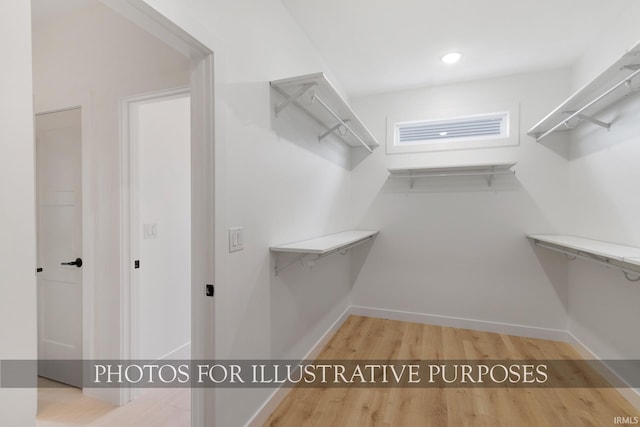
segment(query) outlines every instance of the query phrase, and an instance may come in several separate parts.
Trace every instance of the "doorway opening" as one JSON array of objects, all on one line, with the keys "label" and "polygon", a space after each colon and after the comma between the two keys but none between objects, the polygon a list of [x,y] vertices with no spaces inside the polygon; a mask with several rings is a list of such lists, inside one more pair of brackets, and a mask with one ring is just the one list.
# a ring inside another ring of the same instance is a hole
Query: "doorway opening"
[{"label": "doorway opening", "polygon": [[[123,182],[128,182],[129,200],[122,207],[128,207],[123,223],[128,225],[129,231],[123,234],[123,244],[130,244],[123,252],[123,264],[128,261],[129,268],[130,334],[130,352],[132,360],[187,360],[191,358],[191,220],[190,95],[188,87],[130,98],[122,101],[122,122],[128,137],[123,140],[122,154]],[[133,400],[141,395],[141,389],[133,388],[129,398]]]},{"label": "doorway opening", "polygon": [[[214,284],[214,260],[213,52],[141,0],[77,1],[57,0],[54,4],[46,0],[32,0],[32,6],[39,2],[43,4],[46,16],[64,19],[81,16],[74,6],[86,8],[105,8],[144,32],[135,38],[129,37],[124,23],[117,24],[113,37],[89,37],[83,32],[97,29],[114,29],[111,18],[93,16],[87,19],[77,18],[78,27],[70,32],[66,22],[51,24],[54,37],[38,36],[34,21],[34,86],[36,111],[54,111],[66,105],[79,105],[82,118],[82,256],[82,298],[84,315],[79,323],[83,336],[81,358],[85,360],[102,359],[130,360],[135,353],[132,347],[130,257],[125,259],[124,246],[129,246],[129,240],[122,237],[128,232],[122,203],[129,198],[128,183],[123,179],[122,154],[118,138],[125,139],[123,128],[119,126],[118,108],[122,99],[137,93],[145,93],[189,84],[191,114],[190,123],[190,229],[190,309],[190,352],[193,359],[214,359],[214,299],[205,296],[206,284]],[[191,426],[213,426],[213,390],[196,389],[191,392]],[[131,400],[130,389],[83,389],[79,398],[91,397],[111,405],[123,405]],[[175,68],[162,69],[162,54],[168,47],[183,55],[188,65],[183,68],[185,80],[178,83],[168,81]],[[125,85],[127,92],[87,87],[88,79],[103,78],[109,83],[131,78]],[[77,46],[80,59],[72,64],[74,56],[56,53],[55,46]],[[108,50],[119,42],[122,50],[138,48],[139,52],[122,52],[114,59],[107,56]],[[127,68],[126,62],[131,59],[142,60],[153,54],[158,58]],[[153,40],[161,42],[152,49],[143,49],[143,43]],[[157,236],[164,236],[162,224],[157,222]],[[46,78],[51,82],[46,88],[39,84]],[[64,262],[73,262],[76,258],[65,258]]]}]

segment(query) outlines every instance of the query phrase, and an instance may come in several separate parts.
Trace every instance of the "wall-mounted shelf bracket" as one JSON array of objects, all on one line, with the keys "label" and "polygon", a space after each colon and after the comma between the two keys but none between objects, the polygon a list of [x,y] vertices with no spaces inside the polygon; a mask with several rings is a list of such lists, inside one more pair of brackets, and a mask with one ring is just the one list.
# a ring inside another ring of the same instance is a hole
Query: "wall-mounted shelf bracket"
[{"label": "wall-mounted shelf bracket", "polygon": [[319,141],[333,134],[338,140],[351,147],[363,148],[370,152],[379,145],[376,139],[329,81],[323,73],[317,73],[278,80],[270,82],[271,87],[285,99],[275,107],[276,116],[283,110],[293,104],[301,110],[321,127]]},{"label": "wall-mounted shelf bracket", "polygon": [[285,101],[275,107],[275,112],[276,118],[280,112],[295,102],[301,97],[309,90],[317,84],[313,82],[301,86],[298,91],[291,95],[287,95],[285,92],[281,94],[286,98]]},{"label": "wall-mounted shelf bracket", "polygon": [[299,262],[304,265],[305,264],[310,269],[312,269],[316,261],[333,254],[338,253],[343,256],[348,254],[349,250],[366,242],[373,239],[376,236],[371,236],[362,240],[343,247],[338,248],[329,252],[318,255],[304,254],[295,257],[294,259],[283,265],[279,265],[279,255],[276,259],[274,271],[277,278],[278,273]]},{"label": "wall-mounted shelf bracket", "polygon": [[[640,64],[638,64],[638,58],[640,54],[640,43],[638,43],[601,74],[575,93],[541,120],[529,130],[528,134],[540,141],[549,135],[557,131],[570,131],[584,121],[609,129],[611,124],[594,118],[599,113],[640,89],[640,84],[637,77],[640,73]],[[577,124],[570,126],[569,121],[576,122],[577,118]]]},{"label": "wall-mounted shelf bracket", "polygon": [[402,178],[409,179],[409,187],[413,189],[416,179],[421,178],[437,177],[460,176],[484,176],[489,187],[492,187],[495,175],[512,175],[516,172],[511,169],[516,163],[498,163],[496,164],[485,164],[457,165],[442,167],[414,168],[402,168],[388,169],[391,178]]},{"label": "wall-mounted shelf bracket", "polygon": [[[608,129],[610,129],[611,125],[611,123],[602,121],[595,118],[582,113],[574,114],[577,112],[575,111],[565,111],[564,114],[573,115],[573,117],[577,117],[580,121],[584,120],[601,127]],[[569,129],[573,129],[571,128],[570,128],[567,122],[565,122],[565,126]]]},{"label": "wall-mounted shelf bracket", "polygon": [[612,268],[622,271],[627,280],[635,282],[640,281],[640,259],[634,258],[640,252],[640,248],[636,248],[604,242],[597,241],[570,236],[556,235],[528,235],[535,245],[542,248],[564,254],[570,260],[574,260],[578,258],[586,260],[608,268]]},{"label": "wall-mounted shelf bracket", "polygon": [[[329,129],[324,133],[319,136],[318,139],[320,141],[326,137],[330,135],[336,131],[342,136],[345,136],[347,131],[344,127],[342,123],[339,123]],[[342,122],[347,123],[351,120],[347,119],[346,119]],[[340,129],[344,129],[344,132],[341,132]]]},{"label": "wall-mounted shelf bracket", "polygon": [[[315,262],[323,258],[333,254],[338,253],[345,255],[353,248],[373,239],[377,236],[379,231],[352,230],[303,241],[284,245],[270,247],[270,249],[275,255],[275,265],[274,272],[276,277],[282,271],[291,266],[299,262],[305,264],[311,269]],[[288,254],[293,256],[287,263],[282,263],[281,257]]]}]

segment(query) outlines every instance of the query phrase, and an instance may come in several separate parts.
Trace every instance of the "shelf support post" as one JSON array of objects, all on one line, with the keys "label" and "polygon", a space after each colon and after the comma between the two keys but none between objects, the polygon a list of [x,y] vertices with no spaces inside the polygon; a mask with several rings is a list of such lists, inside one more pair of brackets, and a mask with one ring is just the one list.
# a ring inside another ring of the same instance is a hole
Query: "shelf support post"
[{"label": "shelf support post", "polygon": [[275,107],[275,116],[277,117],[279,113],[294,102],[299,98],[305,94],[308,90],[315,86],[315,83],[309,83],[304,85],[295,93],[287,98],[284,102],[280,104]]}]

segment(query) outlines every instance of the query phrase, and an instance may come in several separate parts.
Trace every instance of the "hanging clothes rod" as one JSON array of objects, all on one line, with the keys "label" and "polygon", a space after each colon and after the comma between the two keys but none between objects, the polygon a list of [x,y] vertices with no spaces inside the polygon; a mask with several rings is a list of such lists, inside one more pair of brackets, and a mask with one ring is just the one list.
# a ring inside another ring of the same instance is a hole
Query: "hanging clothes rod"
[{"label": "hanging clothes rod", "polygon": [[[342,255],[346,255],[349,250],[366,242],[373,239],[377,236],[373,235],[361,239],[346,245],[339,247],[327,252],[313,256],[314,257],[306,262],[309,267],[313,267],[315,262],[321,259],[339,252]],[[289,262],[283,265],[278,265],[278,259],[276,259],[275,269],[274,270],[276,278],[280,272],[298,262],[302,262],[303,259],[313,255],[308,253],[302,253]]]},{"label": "hanging clothes rod", "polygon": [[338,116],[316,93],[312,97],[312,102],[317,101],[337,120],[338,120],[339,124],[343,126],[349,132],[371,153],[373,152],[372,148],[371,148],[362,140],[360,136],[351,129],[349,125]]},{"label": "hanging clothes rod", "polygon": [[[619,265],[611,263],[611,258],[602,256],[598,256],[578,250],[575,252],[565,250],[549,245],[542,243],[538,240],[534,240],[534,244],[539,247],[564,254],[570,257],[575,257],[570,259],[580,258],[606,267],[607,268],[613,268],[623,272],[627,280],[634,282],[640,281],[640,272],[628,269]],[[638,276],[633,279],[629,275]]]},{"label": "hanging clothes rod", "polygon": [[585,105],[581,108],[574,112],[567,118],[563,120],[553,127],[536,138],[536,142],[541,140],[562,126],[565,126],[572,119],[580,115],[585,116],[581,113],[623,85],[629,85],[629,82],[640,73],[640,69],[638,69],[630,75],[626,77],[622,80],[593,100]]}]

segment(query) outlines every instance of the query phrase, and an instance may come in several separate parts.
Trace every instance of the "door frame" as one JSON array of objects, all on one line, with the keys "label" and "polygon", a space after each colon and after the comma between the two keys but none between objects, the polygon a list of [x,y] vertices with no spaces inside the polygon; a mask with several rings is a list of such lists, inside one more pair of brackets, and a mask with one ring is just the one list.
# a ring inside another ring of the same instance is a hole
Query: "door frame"
[{"label": "door frame", "polygon": [[[94,325],[93,316],[94,287],[95,275],[94,268],[95,240],[92,233],[94,229],[90,205],[92,196],[91,167],[91,145],[90,141],[91,123],[90,117],[91,113],[91,96],[85,96],[67,105],[40,105],[37,111],[34,111],[34,139],[35,137],[35,117],[39,115],[55,113],[79,108],[81,115],[81,162],[82,224],[82,254],[80,255],[83,260],[82,277],[82,360],[93,360],[94,339],[93,334]],[[83,394],[90,394],[89,390],[83,388]],[[36,221],[39,214],[36,203]],[[37,163],[34,169],[37,174]],[[39,311],[37,320],[39,323]]]},{"label": "door frame", "polygon": [[[123,329],[122,334],[123,353],[127,355],[126,360],[137,360],[139,356],[140,299],[139,290],[139,274],[135,274],[134,260],[140,259],[140,238],[141,234],[139,204],[140,199],[139,188],[139,159],[138,116],[138,108],[144,104],[190,96],[191,92],[189,87],[181,87],[125,98],[120,101],[121,139],[120,155],[121,187],[121,221],[120,236],[121,248],[120,252],[121,280],[123,295],[121,312]],[[125,402],[138,397],[137,388],[132,388],[122,396]]]},{"label": "door frame", "polygon": [[[212,51],[142,0],[104,0],[106,5],[184,54],[191,58],[190,94],[191,98],[191,216],[192,279],[191,294],[191,359],[202,360],[214,359],[215,315],[214,298],[205,297],[205,284],[214,284],[214,201],[214,166],[214,60]],[[120,320],[121,357],[124,361],[130,359],[131,351],[130,296],[131,284],[128,278],[132,259],[121,260]],[[191,394],[191,425],[199,427],[214,426],[214,412],[215,390],[210,388],[193,388]],[[126,233],[130,233],[130,222],[124,227],[124,221],[130,221],[129,215],[122,208],[130,197],[127,190],[130,181],[121,180],[121,254],[128,250],[122,246],[128,244],[131,238],[125,239]],[[128,172],[127,156],[129,145],[128,136],[130,131],[121,125],[121,138],[120,167],[121,179],[126,179],[122,175]],[[120,389],[120,404],[126,403],[130,396],[130,389]]]}]

